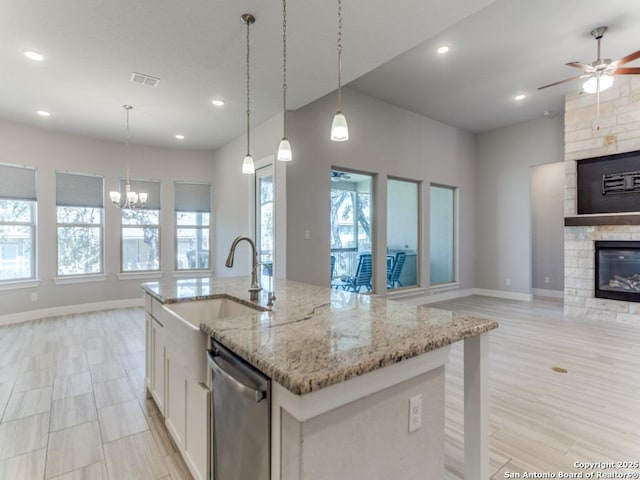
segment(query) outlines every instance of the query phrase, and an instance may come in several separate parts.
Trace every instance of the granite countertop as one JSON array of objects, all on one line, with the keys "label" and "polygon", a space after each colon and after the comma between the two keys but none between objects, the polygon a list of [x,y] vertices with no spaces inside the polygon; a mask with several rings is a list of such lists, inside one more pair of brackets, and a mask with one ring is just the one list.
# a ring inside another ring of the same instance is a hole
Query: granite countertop
[{"label": "granite countertop", "polygon": [[408,305],[373,295],[362,295],[290,281],[276,280],[274,288],[277,298],[272,309],[266,312],[266,292],[262,290],[257,304],[249,301],[249,277],[229,278],[201,278],[147,283],[142,286],[145,291],[164,304],[214,298],[228,298],[263,309],[253,314],[209,320],[200,325],[201,330],[227,347],[293,393],[300,396],[320,389],[485,332],[498,327],[496,321],[428,307]]}]

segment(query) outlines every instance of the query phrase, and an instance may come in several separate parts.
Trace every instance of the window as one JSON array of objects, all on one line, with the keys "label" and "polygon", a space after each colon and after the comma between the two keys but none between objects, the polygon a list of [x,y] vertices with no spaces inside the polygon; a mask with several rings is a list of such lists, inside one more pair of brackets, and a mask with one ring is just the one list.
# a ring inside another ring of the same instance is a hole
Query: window
[{"label": "window", "polygon": [[373,239],[372,232],[372,176],[364,174],[335,170],[331,170],[331,177],[332,184],[330,202],[331,251],[330,266],[332,287],[345,289],[358,292],[372,290]]},{"label": "window", "polygon": [[[138,192],[144,192],[148,194],[147,202],[143,208],[131,210],[125,209],[121,210],[121,272],[137,272],[160,271],[160,233],[159,229],[160,213],[160,181],[131,181],[131,190]],[[120,192],[125,190],[126,181],[121,179]]]},{"label": "window", "polygon": [[176,248],[176,270],[210,269],[209,251],[210,247],[210,219],[211,201],[210,192],[211,184],[174,182],[175,202]]},{"label": "window", "polygon": [[36,194],[36,173],[35,169],[0,164],[0,282],[35,279],[35,266]]},{"label": "window", "polygon": [[102,177],[68,173],[56,172],[57,244],[57,276],[73,275],[96,274],[103,272],[103,214],[104,182]]},{"label": "window", "polygon": [[430,285],[453,283],[456,281],[457,250],[456,239],[456,203],[457,189],[453,187],[431,185],[430,192]]},{"label": "window", "polygon": [[391,289],[414,286],[418,286],[419,244],[420,219],[419,214],[419,190],[420,184],[417,182],[390,178],[387,183],[387,288]]},{"label": "window", "polygon": [[256,183],[255,187],[256,211],[256,235],[259,258],[259,263],[263,263],[267,266],[261,270],[262,275],[272,276],[274,241],[274,193],[273,170],[272,164],[257,170],[255,178]]}]

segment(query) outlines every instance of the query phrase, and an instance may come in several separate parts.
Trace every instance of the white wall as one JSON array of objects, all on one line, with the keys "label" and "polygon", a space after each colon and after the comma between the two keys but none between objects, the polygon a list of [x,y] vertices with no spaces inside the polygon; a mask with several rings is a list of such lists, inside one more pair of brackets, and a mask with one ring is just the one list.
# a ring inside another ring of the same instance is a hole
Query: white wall
[{"label": "white wall", "polygon": [[564,197],[565,161],[531,167],[532,226],[532,288],[536,289],[557,291],[562,294],[564,287]]},{"label": "white wall", "polygon": [[551,117],[538,119],[480,134],[477,139],[476,219],[478,227],[476,237],[476,288],[531,294],[531,211],[530,168],[535,165],[561,161],[564,156],[564,129],[562,117]]},{"label": "white wall", "polygon": [[[142,298],[141,279],[121,280],[117,278],[120,268],[119,211],[108,202],[108,191],[117,187],[119,178],[125,174],[126,164],[124,144],[59,133],[0,120],[0,162],[31,166],[37,169],[38,214],[37,221],[37,262],[39,283],[38,287],[7,290],[0,289],[0,315],[71,305],[137,298]],[[56,285],[53,280],[56,275],[56,239],[55,170],[99,175],[105,177],[105,249],[104,272],[107,276],[106,281],[74,284]],[[161,225],[161,269],[165,277],[170,276],[174,268],[174,243],[173,180],[205,182],[212,180],[211,168],[212,153],[205,152],[131,145],[131,178],[160,180],[162,196]],[[31,293],[37,293],[38,300],[31,301]]]},{"label": "white wall", "polygon": [[[290,114],[290,137],[295,158],[287,168],[287,201],[288,205],[287,252],[287,279],[328,286],[330,271],[330,223],[329,219],[330,171],[332,166],[377,174],[374,178],[374,228],[377,245],[375,253],[378,265],[386,265],[387,216],[386,177],[391,176],[422,181],[421,201],[423,224],[421,233],[423,249],[421,268],[422,286],[428,285],[428,254],[426,238],[428,223],[428,187],[431,182],[460,187],[460,283],[463,288],[473,288],[474,274],[475,212],[473,206],[475,199],[475,139],[473,135],[378,100],[350,89],[345,89],[343,99],[350,130],[350,140],[341,144],[329,141],[329,128],[337,106],[334,93]],[[376,276],[379,294],[386,288],[386,267],[377,269]],[[305,230],[310,232],[310,239],[305,239]]]},{"label": "white wall", "polygon": [[[246,153],[246,136],[241,136],[215,152],[213,166],[213,221],[214,225],[213,260],[214,273],[218,276],[228,276],[249,275],[251,268],[250,246],[244,242],[239,246],[234,262],[234,267],[230,269],[224,266],[231,245],[235,237],[245,234],[255,239],[254,210],[254,188],[255,176],[242,174],[241,169],[243,159]],[[256,167],[273,162],[282,133],[282,117],[279,115],[251,129],[251,151]],[[280,230],[286,227],[286,209],[284,191],[286,187],[286,163],[276,161],[274,175],[276,186],[275,196],[276,208],[275,214],[276,230],[276,268],[280,268],[275,274],[279,277],[284,276],[284,249],[286,245],[285,233]]]}]

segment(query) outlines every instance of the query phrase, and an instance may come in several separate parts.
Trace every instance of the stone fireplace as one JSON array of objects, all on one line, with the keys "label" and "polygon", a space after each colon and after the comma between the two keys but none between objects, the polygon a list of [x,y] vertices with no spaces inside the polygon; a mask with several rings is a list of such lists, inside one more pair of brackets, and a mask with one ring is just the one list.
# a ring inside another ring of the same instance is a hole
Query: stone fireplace
[{"label": "stone fireplace", "polygon": [[[579,161],[640,150],[640,79],[633,76],[617,76],[614,86],[601,94],[600,117],[596,119],[596,100],[594,95],[567,95],[565,106],[565,156],[566,166],[565,189],[565,274],[564,307],[566,314],[575,317],[640,325],[640,303],[632,302],[627,298],[602,298],[601,291],[596,297],[596,242],[625,242],[640,241],[640,202],[636,212],[620,212],[589,214],[578,214],[577,187],[577,165]],[[598,264],[598,276],[602,272]],[[639,160],[636,170],[640,171]]]}]

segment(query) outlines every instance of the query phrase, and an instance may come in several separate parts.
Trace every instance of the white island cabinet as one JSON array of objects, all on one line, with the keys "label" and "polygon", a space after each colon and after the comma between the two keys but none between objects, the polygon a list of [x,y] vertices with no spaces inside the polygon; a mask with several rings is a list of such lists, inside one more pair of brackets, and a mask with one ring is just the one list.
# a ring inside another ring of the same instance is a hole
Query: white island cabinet
[{"label": "white island cabinet", "polygon": [[[406,305],[372,295],[360,295],[288,281],[275,281],[276,303],[268,311],[266,293],[262,292],[257,302],[249,302],[249,277],[221,279],[205,278],[142,285],[150,297],[151,312],[164,325],[166,393],[164,413],[167,426],[196,479],[211,466],[209,418],[210,400],[206,384],[206,344],[210,337],[271,379],[270,420],[270,480],[351,480],[355,478],[419,480],[444,478],[444,368],[452,343],[464,341],[465,480],[486,480],[488,476],[487,414],[487,355],[489,331],[499,326],[494,321],[422,306]],[[150,391],[156,363],[148,351]],[[190,434],[202,441],[190,440]],[[148,340],[147,348],[155,346]]]},{"label": "white island cabinet", "polygon": [[166,427],[194,478],[198,480],[210,480],[210,419],[209,414],[210,392],[207,386],[206,351],[208,338],[197,326],[186,323],[163,306],[158,300],[147,294],[146,299],[147,350],[146,383],[150,394],[164,417]]}]

